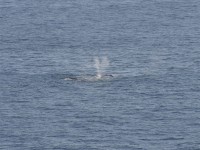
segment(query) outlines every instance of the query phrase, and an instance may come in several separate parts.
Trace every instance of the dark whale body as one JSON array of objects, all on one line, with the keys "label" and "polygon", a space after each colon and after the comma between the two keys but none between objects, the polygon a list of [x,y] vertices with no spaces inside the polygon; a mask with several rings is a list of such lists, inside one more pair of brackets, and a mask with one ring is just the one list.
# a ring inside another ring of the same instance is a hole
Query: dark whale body
[{"label": "dark whale body", "polygon": [[76,77],[68,77],[69,79],[74,80],[78,80],[78,78]]},{"label": "dark whale body", "polygon": [[72,80],[87,81],[91,81],[95,80],[93,81],[97,80],[101,80],[106,79],[113,78],[114,76],[110,74],[106,75],[102,75],[101,78],[99,78],[96,76],[87,76],[83,77],[79,76],[70,76],[64,79],[67,80]]},{"label": "dark whale body", "polygon": [[105,75],[102,77],[115,77],[112,75]]}]

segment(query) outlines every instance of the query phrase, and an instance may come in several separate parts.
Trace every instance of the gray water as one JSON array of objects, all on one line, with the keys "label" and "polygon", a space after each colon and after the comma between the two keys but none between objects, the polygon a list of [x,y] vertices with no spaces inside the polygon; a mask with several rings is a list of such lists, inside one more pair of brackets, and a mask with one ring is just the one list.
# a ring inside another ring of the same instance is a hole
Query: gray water
[{"label": "gray water", "polygon": [[[0,0],[0,150],[49,150],[53,149],[68,150],[200,150],[200,39],[200,0],[194,0],[93,0],[14,0]],[[76,80],[80,78],[95,77],[96,73],[93,61],[95,57],[101,58],[107,57],[110,63],[104,73],[114,76],[108,79],[92,80]],[[67,78],[74,78],[71,80],[64,80]]]}]

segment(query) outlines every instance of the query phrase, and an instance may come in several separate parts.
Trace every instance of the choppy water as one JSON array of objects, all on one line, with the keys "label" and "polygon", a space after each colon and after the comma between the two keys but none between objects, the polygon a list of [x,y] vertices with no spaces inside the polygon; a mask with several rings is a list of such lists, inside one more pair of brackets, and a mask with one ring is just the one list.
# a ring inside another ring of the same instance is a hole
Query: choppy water
[{"label": "choppy water", "polygon": [[[0,149],[11,150],[21,150],[26,149],[39,150],[44,149],[91,150],[200,150],[200,42],[200,0],[125,0],[121,1],[113,0],[59,0],[55,1],[47,0],[28,0],[24,1],[10,0],[0,0]],[[96,73],[93,60],[96,57],[109,57],[110,65],[105,72],[116,76],[108,80],[63,80],[70,77],[77,78],[94,77]]]}]

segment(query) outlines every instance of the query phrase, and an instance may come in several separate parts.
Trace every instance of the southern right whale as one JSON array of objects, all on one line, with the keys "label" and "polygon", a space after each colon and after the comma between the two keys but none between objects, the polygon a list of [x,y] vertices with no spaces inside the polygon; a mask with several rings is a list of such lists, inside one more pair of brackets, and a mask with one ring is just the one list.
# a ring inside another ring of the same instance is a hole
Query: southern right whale
[{"label": "southern right whale", "polygon": [[83,81],[91,81],[104,80],[109,79],[115,77],[111,74],[105,74],[107,75],[95,76],[70,76],[65,78],[64,80],[68,80]]}]

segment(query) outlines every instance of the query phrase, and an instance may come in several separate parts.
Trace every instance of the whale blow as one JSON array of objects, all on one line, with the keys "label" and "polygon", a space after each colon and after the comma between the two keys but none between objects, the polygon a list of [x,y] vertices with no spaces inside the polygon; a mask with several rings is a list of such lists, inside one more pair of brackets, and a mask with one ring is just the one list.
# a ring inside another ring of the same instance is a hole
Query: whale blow
[{"label": "whale blow", "polygon": [[107,80],[113,77],[113,75],[107,74],[105,73],[106,69],[109,65],[109,61],[107,57],[103,57],[101,60],[99,57],[95,57],[94,60],[94,67],[96,70],[96,75],[90,76],[92,75],[86,76],[70,76],[65,78],[64,80],[70,80],[85,81],[94,81],[103,80]]},{"label": "whale blow", "polygon": [[105,69],[109,66],[109,61],[107,57],[103,57],[101,61],[99,57],[95,57],[94,60],[94,66],[96,69],[96,78],[101,79],[104,73],[105,73]]}]

